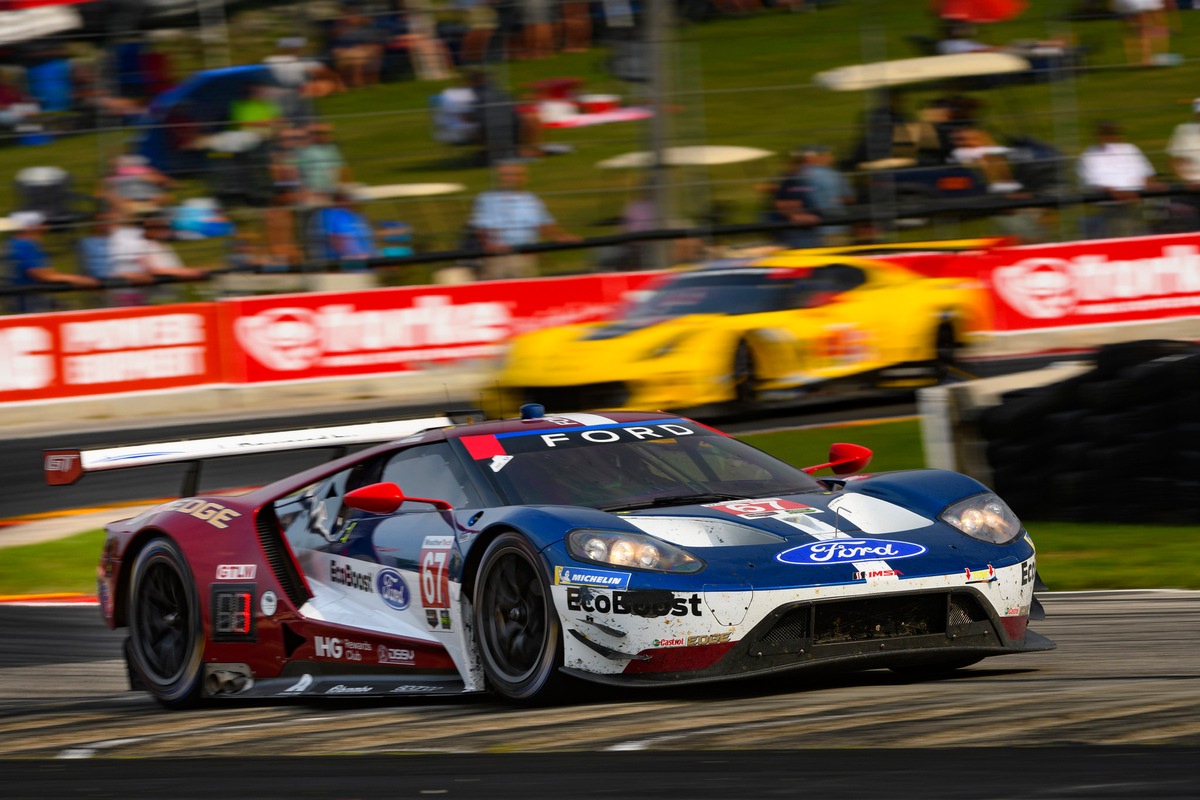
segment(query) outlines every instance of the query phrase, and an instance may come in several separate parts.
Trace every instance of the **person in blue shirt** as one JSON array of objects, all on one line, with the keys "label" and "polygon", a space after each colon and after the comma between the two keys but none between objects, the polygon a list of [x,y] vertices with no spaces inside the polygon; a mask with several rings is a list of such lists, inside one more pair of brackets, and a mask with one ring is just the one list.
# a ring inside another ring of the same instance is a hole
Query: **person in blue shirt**
[{"label": "person in blue shirt", "polygon": [[[833,155],[828,147],[821,145],[808,145],[802,150],[805,162],[804,177],[811,189],[812,208],[824,221],[844,216],[847,204],[854,202],[854,192],[846,177],[833,166]],[[849,243],[850,227],[843,225],[822,225],[817,229],[822,243],[827,246]]]},{"label": "person in blue shirt", "polygon": [[821,221],[815,202],[813,187],[805,175],[806,164],[802,154],[794,154],[790,170],[777,185],[773,198],[774,219],[792,223],[793,227],[780,230],[776,233],[779,243],[788,248],[805,248],[821,246],[821,237],[817,228]]},{"label": "person in blue shirt", "polygon": [[101,214],[94,220],[90,231],[79,239],[77,246],[78,263],[82,274],[102,281],[114,277],[113,266],[109,251],[108,241],[112,228],[112,221],[109,215]]},{"label": "person in blue shirt", "polygon": [[340,190],[334,195],[334,204],[315,212],[310,221],[309,236],[313,246],[314,256],[320,259],[339,261],[344,269],[362,268],[365,260],[378,255],[373,227],[363,214],[356,210],[353,198],[348,192]]},{"label": "person in blue shirt", "polygon": [[[9,272],[9,283],[14,286],[30,286],[49,283],[63,283],[81,287],[96,287],[100,283],[91,277],[60,272],[50,266],[48,256],[40,243],[45,230],[44,216],[38,212],[28,211],[12,214],[8,218],[12,231],[6,252]],[[37,293],[12,294],[11,309],[17,313],[35,313],[55,310],[55,304],[51,299]]]},{"label": "person in blue shirt", "polygon": [[549,213],[544,204],[536,195],[523,189],[528,176],[524,165],[505,161],[497,169],[498,189],[483,192],[475,198],[469,225],[476,231],[485,250],[495,255],[485,261],[483,277],[491,279],[535,277],[537,273],[536,257],[531,254],[516,254],[511,251],[522,246],[535,243],[544,237],[563,242],[580,241],[578,237],[563,230]]}]

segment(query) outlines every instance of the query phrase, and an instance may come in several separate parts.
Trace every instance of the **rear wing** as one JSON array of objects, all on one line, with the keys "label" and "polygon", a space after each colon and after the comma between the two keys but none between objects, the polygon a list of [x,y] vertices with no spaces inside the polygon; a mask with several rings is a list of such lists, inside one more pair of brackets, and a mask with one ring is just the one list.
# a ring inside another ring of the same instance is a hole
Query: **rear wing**
[{"label": "rear wing", "polygon": [[46,484],[53,486],[72,485],[88,473],[174,463],[188,463],[190,467],[185,476],[181,497],[196,494],[201,462],[217,458],[295,450],[334,449],[334,458],[345,454],[350,446],[388,442],[424,431],[482,418],[478,412],[452,412],[434,417],[276,431],[85,450],[73,449],[52,449],[44,451],[43,467]]}]

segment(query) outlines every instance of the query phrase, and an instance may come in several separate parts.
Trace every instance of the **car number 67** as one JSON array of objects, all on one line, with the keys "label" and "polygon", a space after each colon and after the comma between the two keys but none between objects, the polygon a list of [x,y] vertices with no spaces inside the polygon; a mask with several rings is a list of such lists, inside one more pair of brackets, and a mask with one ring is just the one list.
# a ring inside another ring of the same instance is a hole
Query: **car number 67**
[{"label": "car number 67", "polygon": [[423,549],[421,556],[421,587],[422,603],[425,608],[449,608],[449,582],[448,569],[450,550],[446,549]]},{"label": "car number 67", "polygon": [[783,512],[790,510],[807,508],[801,504],[786,500],[776,498],[772,499],[761,499],[750,501],[738,501],[711,506],[717,509],[738,515],[765,514]]}]

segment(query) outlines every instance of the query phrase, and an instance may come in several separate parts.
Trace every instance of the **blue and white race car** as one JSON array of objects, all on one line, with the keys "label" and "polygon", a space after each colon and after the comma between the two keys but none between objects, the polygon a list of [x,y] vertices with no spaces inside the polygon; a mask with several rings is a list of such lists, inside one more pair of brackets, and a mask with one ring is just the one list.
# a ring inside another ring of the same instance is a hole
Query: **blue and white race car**
[{"label": "blue and white race car", "polygon": [[[109,526],[100,567],[100,603],[110,626],[129,628],[127,656],[134,681],[169,706],[185,706],[203,697],[424,694],[493,691],[514,701],[546,700],[574,678],[626,686],[657,686],[759,676],[821,666],[940,674],[994,655],[1051,649],[1054,644],[1026,627],[1044,614],[1035,598],[1035,549],[1023,526],[1000,498],[970,477],[934,469],[854,476],[871,458],[866,448],[835,443],[828,462],[800,470],[698,422],[664,413],[544,414],[534,405],[519,419],[455,424],[444,418],[47,454],[47,479],[65,484],[90,471],[259,451],[390,440],[241,495],[185,498]],[[813,478],[823,468],[840,477]]]}]

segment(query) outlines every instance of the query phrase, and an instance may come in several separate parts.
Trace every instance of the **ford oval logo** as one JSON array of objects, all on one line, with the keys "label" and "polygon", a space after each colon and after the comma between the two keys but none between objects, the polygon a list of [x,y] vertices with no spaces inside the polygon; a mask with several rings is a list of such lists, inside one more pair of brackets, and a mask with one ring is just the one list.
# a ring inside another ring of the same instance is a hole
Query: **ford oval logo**
[{"label": "ford oval logo", "polygon": [[815,565],[838,564],[877,560],[893,560],[917,556],[927,551],[924,546],[902,541],[857,538],[859,539],[837,539],[810,543],[784,551],[776,556],[777,560],[783,563],[798,565]]},{"label": "ford oval logo", "polygon": [[407,609],[410,603],[410,594],[404,579],[398,571],[390,568],[385,568],[377,573],[376,580],[376,586],[379,594],[385,604],[394,609],[401,611]]}]

